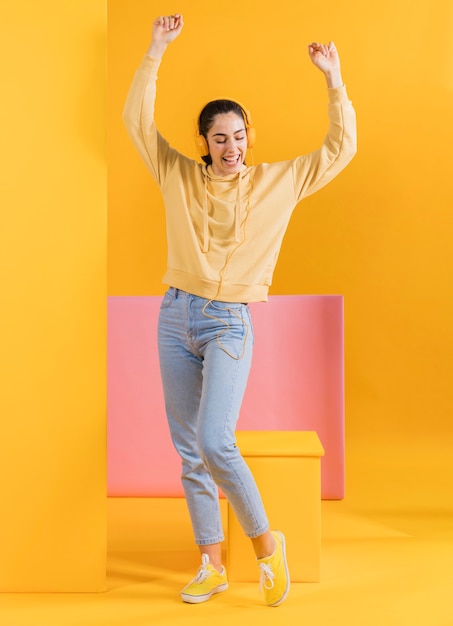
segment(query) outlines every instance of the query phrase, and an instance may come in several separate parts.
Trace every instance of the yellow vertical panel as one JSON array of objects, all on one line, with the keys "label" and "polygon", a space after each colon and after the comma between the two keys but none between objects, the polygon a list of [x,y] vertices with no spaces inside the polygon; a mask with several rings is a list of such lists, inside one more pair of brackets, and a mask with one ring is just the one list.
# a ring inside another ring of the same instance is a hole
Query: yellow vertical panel
[{"label": "yellow vertical panel", "polygon": [[1,138],[0,166],[2,181],[0,192],[2,220],[0,249],[1,289],[0,412],[1,426],[0,449],[0,591],[100,591],[105,587],[106,505],[105,411],[106,291],[106,178],[104,120],[106,0],[72,1],[47,0],[37,3],[30,1],[0,4],[0,54],[2,58]]}]

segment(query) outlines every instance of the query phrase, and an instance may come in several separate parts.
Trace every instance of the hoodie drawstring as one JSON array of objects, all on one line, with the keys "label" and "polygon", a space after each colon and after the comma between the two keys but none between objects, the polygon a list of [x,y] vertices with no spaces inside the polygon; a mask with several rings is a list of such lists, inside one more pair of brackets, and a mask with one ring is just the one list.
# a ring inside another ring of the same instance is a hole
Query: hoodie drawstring
[{"label": "hoodie drawstring", "polygon": [[203,235],[202,252],[206,254],[209,250],[209,235],[208,212],[208,195],[207,184],[208,178],[207,173],[204,177],[204,188],[203,211]]},{"label": "hoodie drawstring", "polygon": [[242,208],[241,201],[241,190],[242,172],[239,172],[239,177],[237,189],[237,196],[235,206],[235,242],[238,243],[240,242],[240,221],[242,212],[241,209]]},{"label": "hoodie drawstring", "polygon": [[[209,250],[209,222],[208,199],[208,179],[209,175],[206,173],[204,177],[204,194],[202,211],[203,209],[203,227],[202,246],[201,248],[203,253],[207,253]],[[241,218],[242,212],[242,188],[243,172],[241,171],[238,178],[237,191],[234,212],[234,239],[235,243],[240,243]]]}]

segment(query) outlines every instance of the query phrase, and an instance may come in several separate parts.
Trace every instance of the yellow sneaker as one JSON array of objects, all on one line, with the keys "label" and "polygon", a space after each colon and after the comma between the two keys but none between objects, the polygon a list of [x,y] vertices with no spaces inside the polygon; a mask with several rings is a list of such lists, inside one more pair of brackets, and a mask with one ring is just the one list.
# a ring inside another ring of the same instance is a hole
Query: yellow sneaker
[{"label": "yellow sneaker", "polygon": [[228,587],[227,576],[224,566],[220,574],[209,562],[209,556],[206,554],[202,554],[202,565],[200,566],[196,575],[181,591],[181,597],[184,602],[191,603],[201,603],[209,600],[213,594],[225,591]]},{"label": "yellow sneaker", "polygon": [[260,578],[260,588],[264,593],[266,603],[270,606],[276,606],[282,603],[288,595],[290,586],[290,580],[286,557],[285,539],[283,534],[279,531],[271,531],[276,543],[276,548],[271,556],[258,559],[258,562],[261,573]]}]

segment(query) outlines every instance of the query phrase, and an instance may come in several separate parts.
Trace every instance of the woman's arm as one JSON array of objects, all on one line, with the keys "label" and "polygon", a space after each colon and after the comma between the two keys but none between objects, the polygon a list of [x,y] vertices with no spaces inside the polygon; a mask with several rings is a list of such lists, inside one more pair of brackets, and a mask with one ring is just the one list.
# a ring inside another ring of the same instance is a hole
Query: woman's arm
[{"label": "woman's arm", "polygon": [[152,30],[152,39],[147,52],[133,79],[123,111],[123,119],[130,137],[137,150],[156,181],[160,184],[165,180],[166,174],[176,156],[176,152],[170,148],[165,139],[158,133],[154,120],[154,107],[155,103],[157,74],[162,57],[169,43],[173,41],[181,32],[183,25],[182,15],[159,17],[154,20]]},{"label": "woman's arm", "polygon": [[295,171],[294,178],[296,186],[296,196],[298,201],[320,189],[334,178],[349,163],[356,153],[356,118],[354,109],[351,102],[348,98],[341,74],[339,56],[335,46],[332,41],[329,45],[313,43],[308,46],[309,56],[314,65],[324,74],[328,88],[329,108],[329,125],[328,132],[320,149],[304,156],[299,157],[294,161]]}]

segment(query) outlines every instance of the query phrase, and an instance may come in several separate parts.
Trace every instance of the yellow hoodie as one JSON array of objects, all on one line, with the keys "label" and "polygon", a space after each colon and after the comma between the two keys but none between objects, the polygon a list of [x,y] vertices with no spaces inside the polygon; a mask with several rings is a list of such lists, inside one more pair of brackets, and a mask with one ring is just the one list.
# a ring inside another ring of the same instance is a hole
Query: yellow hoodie
[{"label": "yellow hoodie", "polygon": [[239,173],[221,177],[214,174],[211,167],[188,158],[172,148],[156,129],[154,118],[157,72],[161,61],[145,56],[133,80],[125,106],[123,118],[131,139],[160,188],[165,202],[168,249],[167,270],[163,278],[164,283],[204,298],[230,302],[266,301],[282,240],[293,210],[299,201],[327,184],[349,163],[356,151],[356,136],[355,113],[344,86],[328,90],[329,98],[329,130],[321,148],[315,152],[286,161],[243,167]]}]

